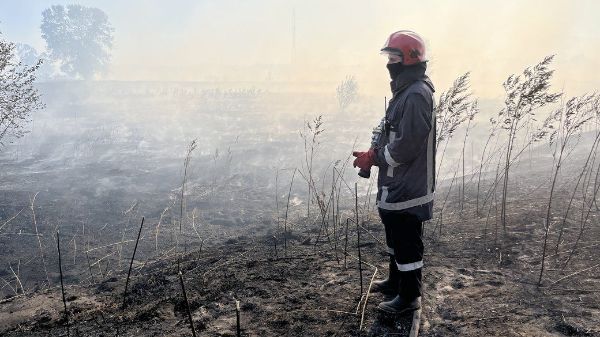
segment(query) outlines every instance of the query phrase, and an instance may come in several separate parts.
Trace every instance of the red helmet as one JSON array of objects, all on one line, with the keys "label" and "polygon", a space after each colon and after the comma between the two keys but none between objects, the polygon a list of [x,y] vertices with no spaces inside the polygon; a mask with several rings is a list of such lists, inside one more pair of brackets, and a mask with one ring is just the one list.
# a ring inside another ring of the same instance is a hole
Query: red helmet
[{"label": "red helmet", "polygon": [[412,65],[427,61],[426,54],[425,44],[422,38],[414,32],[406,30],[402,30],[391,34],[381,50],[382,54],[387,54],[390,56],[400,56],[399,61],[404,65]]}]

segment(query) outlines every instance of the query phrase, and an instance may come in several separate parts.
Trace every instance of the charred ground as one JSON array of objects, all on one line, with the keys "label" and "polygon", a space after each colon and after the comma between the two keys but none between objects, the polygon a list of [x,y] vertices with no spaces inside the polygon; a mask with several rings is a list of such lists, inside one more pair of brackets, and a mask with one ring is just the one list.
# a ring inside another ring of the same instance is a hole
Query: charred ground
[{"label": "charred ground", "polygon": [[[420,336],[599,336],[600,298],[597,289],[597,271],[581,272],[556,283],[559,279],[587,268],[599,258],[593,245],[599,233],[596,227],[589,231],[580,253],[561,271],[565,253],[551,256],[548,275],[542,287],[536,285],[539,268],[539,253],[543,228],[539,225],[544,192],[537,186],[544,181],[519,176],[520,185],[532,198],[511,206],[510,223],[505,233],[499,228],[498,244],[494,245],[494,222],[489,223],[488,233],[484,232],[486,218],[467,212],[452,214],[447,217],[440,236],[434,221],[426,225],[426,255],[424,308]],[[344,258],[345,228],[340,232],[336,255],[334,242],[325,238],[315,245],[319,228],[301,221],[295,223],[285,252],[282,239],[274,241],[275,231],[263,226],[255,227],[252,232],[183,254],[180,261],[196,331],[203,336],[236,336],[235,300],[240,300],[242,336],[358,336],[362,312],[355,229],[352,224],[349,229],[347,254]],[[66,288],[71,335],[83,336],[113,335],[117,330],[124,336],[155,335],[191,335],[177,272],[178,254],[173,253],[162,258],[135,262],[126,311],[120,311],[126,273],[120,272],[90,284],[71,285]],[[32,294],[15,296],[2,300],[2,332],[8,336],[66,335],[66,325],[62,317],[62,304],[59,289],[55,287]],[[380,224],[369,220],[362,229],[363,285],[365,293],[376,266],[380,277],[385,271],[385,257],[381,256],[383,235]],[[375,305],[384,298],[378,294],[370,294],[365,311],[362,335],[383,336],[396,335],[407,326],[377,313]]]},{"label": "charred ground", "polygon": [[[329,104],[331,97],[315,96],[309,102],[292,95],[246,90],[221,91],[172,86],[129,87],[128,98],[117,102],[101,98],[119,96],[125,88],[108,86],[80,92],[67,86],[74,97],[60,102],[49,101],[46,116],[37,116],[32,136],[3,152],[1,206],[2,283],[0,307],[0,334],[11,336],[67,335],[67,325],[63,318],[56,247],[56,232],[60,230],[71,336],[124,335],[191,335],[177,272],[177,260],[182,271],[195,327],[201,336],[235,336],[235,300],[240,300],[243,335],[252,336],[358,336],[363,310],[359,279],[356,223],[349,221],[347,255],[345,219],[355,217],[352,184],[356,172],[341,168],[359,129],[364,132],[365,116],[377,120],[378,112],[350,111],[344,124],[325,118],[326,137],[313,170],[330,174],[333,165],[344,173],[336,221],[318,213],[322,204],[313,201],[307,218],[306,181],[298,172],[290,194],[288,189],[294,168],[289,163],[305,154],[296,128],[307,121],[288,110],[290,106],[308,112]],[[467,176],[466,202],[460,205],[455,179],[439,179],[434,220],[425,224],[426,246],[425,289],[421,336],[598,336],[600,311],[597,206],[576,193],[557,252],[558,230],[590,142],[585,133],[563,167],[556,193],[546,269],[542,284],[538,286],[550,170],[553,159],[545,145],[529,148],[511,170],[506,229],[500,224],[498,193],[491,193],[495,174],[491,163],[484,172],[478,213],[474,176]],[[382,229],[373,210],[372,181],[360,181],[359,186],[359,215],[365,222],[360,231],[364,296],[376,266],[380,277],[386,272]],[[369,294],[361,335],[394,336],[406,329],[406,320],[395,321],[377,314],[375,307],[383,298],[377,294]],[[183,156],[188,141],[197,136],[205,150],[195,153],[184,197],[183,232],[179,234]],[[127,270],[141,217],[147,217],[134,265],[125,312],[121,310]],[[458,149],[449,144],[445,162],[456,161]],[[61,87],[47,88],[47,95],[59,101]],[[329,181],[324,177],[317,191],[327,193]],[[286,253],[283,233],[284,223],[289,229]],[[587,188],[597,190],[595,179],[588,178]],[[56,118],[65,129],[54,130]],[[271,166],[265,166],[264,157],[272,158]],[[589,208],[589,220],[580,221]],[[566,263],[581,233],[581,240]],[[354,108],[365,111],[369,103]],[[73,108],[72,101],[84,102]],[[285,218],[289,195],[289,215]]]}]

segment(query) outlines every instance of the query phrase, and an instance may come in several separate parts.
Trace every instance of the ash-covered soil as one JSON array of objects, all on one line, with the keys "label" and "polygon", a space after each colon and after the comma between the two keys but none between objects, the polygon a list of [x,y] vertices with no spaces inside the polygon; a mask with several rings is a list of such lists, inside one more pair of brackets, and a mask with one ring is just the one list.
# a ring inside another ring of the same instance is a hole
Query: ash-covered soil
[{"label": "ash-covered soil", "polygon": [[[361,299],[357,255],[355,245],[350,241],[348,254],[344,262],[343,239],[338,247],[338,257],[325,241],[316,246],[307,237],[296,236],[288,241],[287,253],[280,241],[276,249],[272,237],[244,238],[228,241],[217,248],[184,254],[179,264],[183,277],[196,331],[201,336],[236,336],[236,300],[240,300],[242,336],[357,336],[364,303]],[[122,274],[93,285],[66,288],[71,335],[88,336],[114,335],[118,330],[121,336],[178,336],[191,334],[179,279],[176,254],[153,263],[140,264],[135,268],[126,302],[126,311],[120,310],[126,275]],[[1,318],[3,332],[8,336],[66,335],[60,289],[54,288],[34,296],[18,297],[2,301],[0,311],[11,316]],[[374,306],[384,298],[371,293],[365,310],[364,333],[372,326],[382,332],[385,327],[378,326]],[[367,242],[361,245],[367,260],[378,259],[374,242]],[[364,290],[366,293],[374,269],[364,262]],[[32,301],[39,303],[43,301],[44,305],[32,307]]]},{"label": "ash-covered soil", "polygon": [[[316,230],[291,234],[285,252],[282,240],[276,243],[271,235],[241,236],[199,251],[190,251],[181,256],[179,266],[182,272],[194,326],[199,336],[236,336],[236,300],[240,300],[242,336],[404,336],[410,328],[410,317],[396,319],[380,315],[375,306],[385,298],[379,294],[369,294],[366,306],[360,290],[355,231],[350,227],[346,256],[344,260],[345,231],[337,231],[339,238],[337,246],[332,236],[315,246]],[[536,285],[536,267],[524,262],[535,247],[518,243],[513,224],[508,231],[507,242],[515,242],[500,248],[490,248],[493,238],[481,236],[481,228],[471,228],[466,225],[452,225],[458,214],[443,229],[441,240],[432,222],[426,225],[426,266],[424,270],[424,291],[420,336],[600,336],[600,302],[597,289],[588,286],[598,281],[597,272],[579,274],[552,286],[546,281],[542,288]],[[59,336],[69,334],[75,336],[192,336],[177,271],[178,253],[160,259],[135,263],[125,309],[121,310],[126,271],[86,286],[68,286],[66,290],[69,324],[64,321],[62,298],[58,287],[36,293],[4,299],[0,304],[0,334],[8,336]],[[386,258],[381,255],[383,238],[382,226],[373,221],[362,230],[363,286],[365,294],[376,267],[380,278],[386,271]],[[550,268],[548,279],[556,280],[554,268]],[[364,309],[364,321],[359,332]]]}]

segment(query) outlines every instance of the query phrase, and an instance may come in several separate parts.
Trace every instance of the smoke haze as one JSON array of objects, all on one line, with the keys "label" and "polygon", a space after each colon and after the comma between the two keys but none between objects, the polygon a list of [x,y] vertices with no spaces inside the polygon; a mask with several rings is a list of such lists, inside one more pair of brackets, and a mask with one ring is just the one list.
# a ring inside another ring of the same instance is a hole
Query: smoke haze
[{"label": "smoke haze", "polygon": [[[481,98],[497,98],[503,95],[501,84],[509,74],[518,72],[548,54],[557,54],[555,84],[574,94],[593,90],[599,84],[594,72],[600,65],[596,56],[600,47],[597,42],[600,25],[593,15],[600,10],[600,4],[593,1],[570,2],[566,1],[429,1],[413,2],[381,1],[374,2],[352,1],[266,1],[174,1],[167,5],[161,1],[130,1],[124,2],[80,1],[81,5],[99,7],[106,12],[115,29],[115,39],[112,68],[106,79],[124,80],[179,81],[318,81],[335,83],[348,74],[355,74],[363,93],[380,96],[387,92],[387,74],[378,51],[389,33],[401,29],[412,29],[424,36],[430,48],[430,73],[435,83],[442,87],[448,86],[457,75],[471,70],[474,90]],[[40,12],[45,8],[63,1],[34,1],[30,2],[3,2],[0,6],[1,30],[9,39],[33,45],[38,50],[44,50],[44,44],[39,35]]]}]

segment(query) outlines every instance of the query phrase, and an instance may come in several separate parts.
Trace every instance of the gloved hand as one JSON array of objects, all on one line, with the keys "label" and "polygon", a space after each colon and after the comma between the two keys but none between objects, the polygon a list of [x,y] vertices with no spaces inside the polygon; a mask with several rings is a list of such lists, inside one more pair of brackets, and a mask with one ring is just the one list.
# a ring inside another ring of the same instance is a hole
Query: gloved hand
[{"label": "gloved hand", "polygon": [[367,152],[362,152],[356,151],[352,153],[355,158],[356,156],[356,158],[353,163],[353,167],[358,167],[363,170],[368,171],[370,171],[371,167],[375,164],[375,157],[376,155],[374,149],[370,148]]}]

